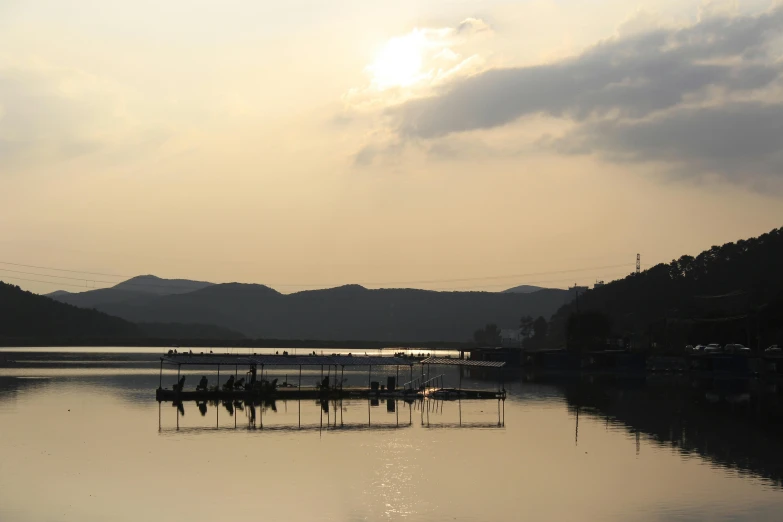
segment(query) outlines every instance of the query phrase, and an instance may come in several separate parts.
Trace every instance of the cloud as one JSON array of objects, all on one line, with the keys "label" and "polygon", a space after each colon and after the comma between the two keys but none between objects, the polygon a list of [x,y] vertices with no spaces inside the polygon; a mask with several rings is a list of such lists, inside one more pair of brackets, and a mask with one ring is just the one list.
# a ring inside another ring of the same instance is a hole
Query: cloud
[{"label": "cloud", "polygon": [[766,57],[765,46],[771,35],[783,26],[783,8],[755,17],[705,19],[690,27],[676,30],[657,30],[630,37],[606,40],[574,58],[539,66],[490,70],[455,83],[443,94],[410,101],[390,111],[396,118],[400,134],[428,138],[459,132],[504,125],[526,115],[539,113],[579,120],[616,112],[626,117],[641,117],[682,103],[687,96],[709,87],[737,91],[763,88],[781,75],[780,63],[745,60],[745,56]]},{"label": "cloud", "polygon": [[735,182],[748,175],[781,176],[781,128],[779,116],[783,113],[782,68],[779,54],[783,24],[783,5],[761,14],[741,16],[721,10],[704,10],[696,22],[682,27],[659,27],[653,16],[642,12],[621,27],[616,36],[600,42],[576,56],[540,65],[490,70],[457,79],[428,96],[410,100],[385,110],[393,131],[402,139],[433,141],[457,134],[503,127],[511,123],[542,116],[563,120],[571,129],[564,135],[539,141],[562,153],[597,153],[612,161],[635,162],[666,162],[682,172],[715,173]]},{"label": "cloud", "polygon": [[687,177],[706,172],[718,174],[731,181],[744,183],[749,172],[764,178],[780,177],[783,172],[783,105],[758,102],[740,102],[716,106],[679,109],[641,120],[600,120],[585,124],[551,143],[554,148],[563,153],[583,154],[596,152],[613,162],[662,162],[673,166],[675,172]]},{"label": "cloud", "polygon": [[0,153],[4,172],[63,161],[102,152],[121,161],[127,159],[128,148],[149,146],[162,140],[162,135],[152,129],[141,128],[128,111],[123,98],[116,87],[97,77],[78,70],[54,67],[41,63],[0,64]]},{"label": "cloud", "polygon": [[456,27],[455,32],[461,35],[470,35],[482,32],[487,32],[491,31],[491,27],[484,20],[473,18],[466,18]]},{"label": "cloud", "polygon": [[343,100],[348,110],[374,109],[391,106],[411,99],[429,95],[438,87],[479,72],[484,66],[484,60],[476,53],[464,52],[468,43],[479,35],[492,33],[490,26],[481,19],[467,18],[455,27],[429,28],[416,28],[408,33],[391,38],[380,51],[374,62],[368,65],[365,70],[369,77],[368,85],[351,89],[344,95]]}]

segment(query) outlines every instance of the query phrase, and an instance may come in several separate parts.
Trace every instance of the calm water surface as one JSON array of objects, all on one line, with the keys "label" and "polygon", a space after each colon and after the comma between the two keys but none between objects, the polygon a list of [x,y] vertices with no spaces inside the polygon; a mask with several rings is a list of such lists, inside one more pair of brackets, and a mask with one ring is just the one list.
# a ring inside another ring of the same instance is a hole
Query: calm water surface
[{"label": "calm water surface", "polygon": [[[505,383],[510,395],[504,404],[493,401],[371,403],[363,400],[323,404],[313,401],[280,401],[266,405],[184,403],[181,410],[154,397],[159,378],[158,351],[113,349],[2,351],[0,355],[0,519],[4,521],[214,521],[264,519],[307,521],[409,520],[414,521],[466,520],[545,520],[622,521],[709,520],[732,521],[783,520],[783,456],[781,430],[783,403],[776,387],[756,381],[694,381],[684,377],[613,378],[516,375]],[[486,388],[495,387],[495,374],[463,374],[463,385]],[[349,384],[367,383],[367,371],[345,372]],[[320,376],[320,370],[304,372],[303,383],[312,385]],[[201,374],[216,375],[199,370],[189,375],[187,386],[194,386]],[[459,370],[450,368],[445,379],[455,384]],[[382,380],[393,368],[374,372],[373,379]],[[170,386],[176,375],[166,372],[163,384]],[[284,381],[286,369],[272,373]]]}]

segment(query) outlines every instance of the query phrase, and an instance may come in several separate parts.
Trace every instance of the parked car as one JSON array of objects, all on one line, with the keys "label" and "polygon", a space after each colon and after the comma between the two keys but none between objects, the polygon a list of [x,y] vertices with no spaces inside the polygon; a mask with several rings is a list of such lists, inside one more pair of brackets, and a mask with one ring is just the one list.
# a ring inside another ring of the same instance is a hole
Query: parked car
[{"label": "parked car", "polygon": [[693,347],[692,348],[693,352],[703,353],[706,347],[707,346],[703,345],[700,344]]},{"label": "parked car", "polygon": [[743,353],[747,353],[751,351],[750,348],[746,347],[741,344],[728,344],[724,346],[724,352],[734,354]]},{"label": "parked car", "polygon": [[772,345],[765,349],[765,353],[779,353],[783,351],[780,346],[776,345]]},{"label": "parked car", "polygon": [[704,353],[722,353],[723,351],[721,345],[714,343],[710,344],[708,344],[704,349]]}]

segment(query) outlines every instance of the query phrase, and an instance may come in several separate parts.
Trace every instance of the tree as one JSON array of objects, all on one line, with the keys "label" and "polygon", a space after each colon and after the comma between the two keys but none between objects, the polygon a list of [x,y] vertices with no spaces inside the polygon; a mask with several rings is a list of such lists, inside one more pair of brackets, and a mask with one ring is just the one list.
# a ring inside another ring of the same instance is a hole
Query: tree
[{"label": "tree", "polygon": [[547,342],[547,335],[549,326],[547,321],[543,316],[539,316],[535,321],[531,321],[531,327],[532,335],[524,339],[523,344],[524,348],[532,350],[536,350],[544,348]]},{"label": "tree", "polygon": [[568,349],[574,351],[579,351],[604,346],[612,330],[612,325],[610,317],[602,312],[592,311],[577,313],[572,313],[569,317],[567,324],[567,335]]},{"label": "tree", "polygon": [[498,346],[501,342],[500,330],[497,325],[493,323],[485,325],[484,329],[479,329],[474,332],[474,340],[478,346]]},{"label": "tree", "polygon": [[520,330],[523,338],[528,338],[533,331],[534,325],[534,320],[532,316],[526,315],[528,316],[523,316],[520,320]]},{"label": "tree", "polygon": [[533,330],[533,337],[541,341],[546,338],[548,331],[548,323],[543,316],[539,316],[535,321],[532,326]]}]

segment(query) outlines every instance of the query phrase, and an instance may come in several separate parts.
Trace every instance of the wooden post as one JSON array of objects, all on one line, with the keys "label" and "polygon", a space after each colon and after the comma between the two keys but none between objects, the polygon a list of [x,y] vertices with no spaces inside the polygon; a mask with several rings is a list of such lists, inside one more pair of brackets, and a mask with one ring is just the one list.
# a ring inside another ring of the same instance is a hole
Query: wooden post
[{"label": "wooden post", "polygon": [[159,389],[162,389],[162,376],[163,362],[163,358],[161,358],[160,373]]}]

